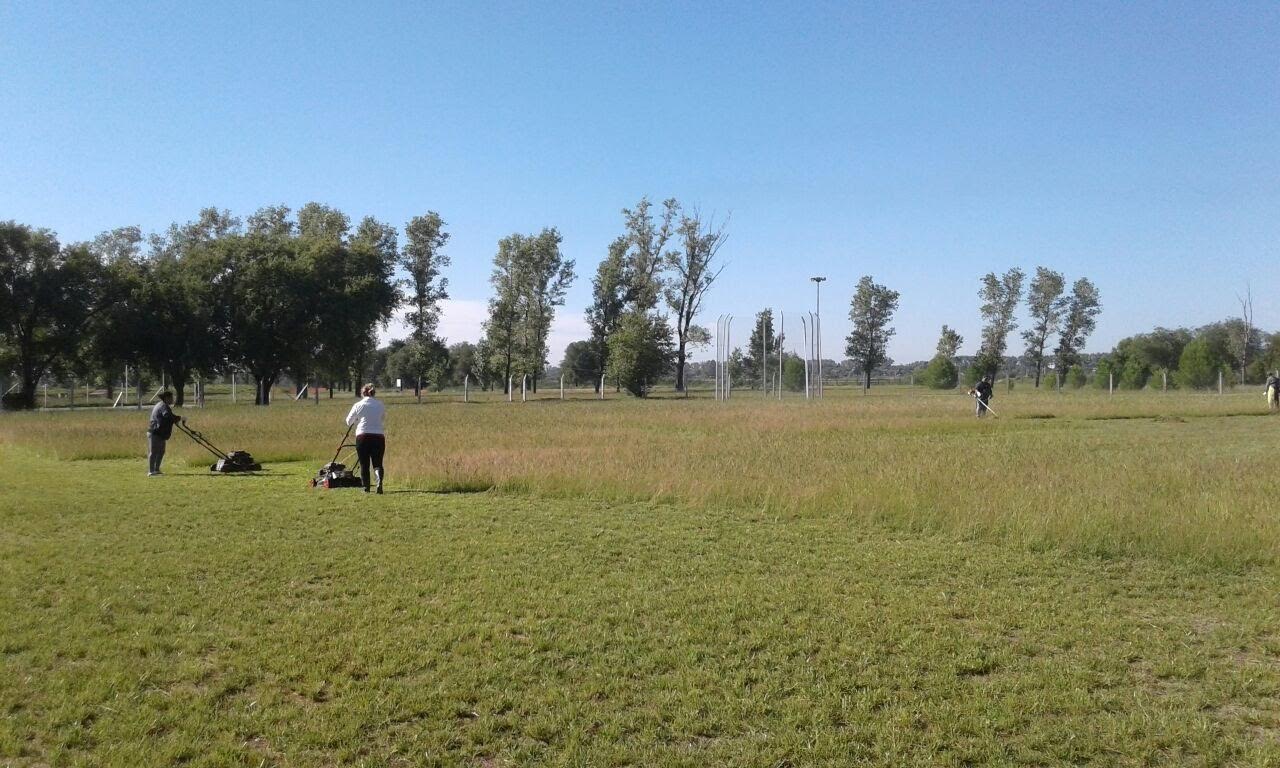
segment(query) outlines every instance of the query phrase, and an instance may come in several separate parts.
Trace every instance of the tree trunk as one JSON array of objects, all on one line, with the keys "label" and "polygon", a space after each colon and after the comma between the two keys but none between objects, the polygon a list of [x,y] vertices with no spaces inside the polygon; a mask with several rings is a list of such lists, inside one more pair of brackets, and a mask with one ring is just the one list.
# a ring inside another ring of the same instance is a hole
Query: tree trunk
[{"label": "tree trunk", "polygon": [[271,398],[271,389],[278,375],[273,373],[259,374],[255,373],[254,376],[256,385],[255,396],[255,405],[269,406]]},{"label": "tree trunk", "polygon": [[865,380],[864,389],[869,390],[871,386],[871,382],[872,372],[868,369],[865,373]]},{"label": "tree trunk", "polygon": [[678,343],[677,352],[676,379],[676,391],[681,392],[685,392],[686,344],[686,338],[680,338]]}]

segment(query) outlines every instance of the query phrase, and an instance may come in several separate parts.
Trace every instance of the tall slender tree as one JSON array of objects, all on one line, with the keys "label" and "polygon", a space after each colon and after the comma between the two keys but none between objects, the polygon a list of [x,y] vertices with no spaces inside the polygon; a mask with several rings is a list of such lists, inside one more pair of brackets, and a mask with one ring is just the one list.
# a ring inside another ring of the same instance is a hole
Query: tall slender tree
[{"label": "tall slender tree", "polygon": [[694,322],[706,294],[724,267],[715,263],[715,259],[727,236],[724,226],[717,226],[712,222],[704,223],[696,212],[681,219],[678,231],[683,248],[666,254],[666,264],[673,277],[667,282],[664,294],[668,306],[676,315],[675,371],[677,391],[685,391],[685,369],[690,341],[708,335],[705,329],[695,326]]},{"label": "tall slender tree", "polygon": [[979,296],[983,302],[980,310],[984,321],[982,332],[982,342],[974,364],[975,374],[996,376],[1003,362],[1009,334],[1016,329],[1015,311],[1021,299],[1023,281],[1026,274],[1020,269],[1012,268],[1001,276],[989,272],[983,278]]},{"label": "tall slender tree", "polygon": [[1075,365],[1080,364],[1080,354],[1088,338],[1096,328],[1096,319],[1101,311],[1100,295],[1093,283],[1086,278],[1080,278],[1073,283],[1072,291],[1066,302],[1059,342],[1055,352],[1055,363],[1057,370],[1065,372]]},{"label": "tall slender tree", "polygon": [[863,276],[860,280],[851,301],[849,317],[853,324],[853,330],[847,338],[846,354],[856,361],[864,376],[864,388],[870,389],[872,372],[887,360],[887,344],[896,331],[890,324],[899,302],[899,293],[873,281],[872,276]]},{"label": "tall slender tree", "polygon": [[627,237],[619,237],[610,244],[606,258],[599,264],[592,282],[593,292],[592,304],[586,310],[586,318],[591,331],[591,343],[595,349],[594,359],[598,367],[592,376],[597,389],[607,366],[608,356],[608,339],[615,329],[627,305],[627,253],[629,245]]},{"label": "tall slender tree", "polygon": [[417,397],[421,402],[421,379],[434,363],[433,351],[440,310],[440,302],[448,298],[448,279],[442,276],[442,270],[450,264],[450,258],[442,251],[450,236],[444,229],[445,223],[436,211],[410,219],[405,228],[405,244],[400,256],[400,264],[408,275],[404,285],[408,292],[406,321],[410,328],[408,366],[415,369],[411,377]]},{"label": "tall slender tree", "polygon": [[1040,387],[1047,342],[1052,335],[1058,332],[1064,307],[1062,296],[1065,289],[1065,279],[1061,273],[1044,267],[1037,267],[1035,275],[1030,283],[1027,298],[1028,308],[1032,323],[1031,327],[1023,331],[1022,336],[1027,343],[1026,356],[1035,365],[1035,387]]},{"label": "tall slender tree", "polygon": [[564,258],[560,248],[562,237],[555,228],[546,228],[535,236],[524,237],[518,252],[520,256],[517,270],[520,295],[522,341],[520,351],[522,372],[530,375],[534,392],[547,365],[549,335],[556,308],[564,304],[565,293],[575,279],[574,260]]}]

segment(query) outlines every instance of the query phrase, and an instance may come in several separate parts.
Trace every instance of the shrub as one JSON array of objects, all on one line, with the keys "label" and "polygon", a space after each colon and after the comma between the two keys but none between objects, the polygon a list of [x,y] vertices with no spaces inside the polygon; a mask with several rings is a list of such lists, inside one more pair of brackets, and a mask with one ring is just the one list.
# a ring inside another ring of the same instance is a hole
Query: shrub
[{"label": "shrub", "polygon": [[959,382],[959,372],[953,361],[943,356],[936,356],[927,366],[921,376],[921,380],[928,388],[943,390],[954,389]]}]

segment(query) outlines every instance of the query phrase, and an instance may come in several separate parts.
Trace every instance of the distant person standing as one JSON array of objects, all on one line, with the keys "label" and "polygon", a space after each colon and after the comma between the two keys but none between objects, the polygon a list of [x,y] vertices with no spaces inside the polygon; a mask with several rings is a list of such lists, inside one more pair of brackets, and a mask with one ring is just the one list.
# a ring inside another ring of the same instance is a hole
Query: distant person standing
[{"label": "distant person standing", "polygon": [[976,416],[979,418],[985,417],[989,411],[988,404],[993,396],[994,390],[991,375],[986,375],[970,390],[970,394],[975,397]]},{"label": "distant person standing", "polygon": [[356,426],[356,449],[361,468],[361,475],[364,493],[370,492],[370,468],[371,464],[376,477],[376,492],[382,495],[384,478],[383,459],[385,450],[384,419],[385,408],[383,403],[375,397],[376,391],[373,384],[365,384],[361,391],[362,399],[354,404],[346,419],[347,426]]},{"label": "distant person standing", "polygon": [[161,466],[166,450],[167,440],[171,437],[173,426],[182,421],[182,417],[175,414],[172,409],[173,392],[166,390],[159,393],[159,400],[151,412],[148,430],[148,461],[149,465],[148,476],[152,477],[162,475]]},{"label": "distant person standing", "polygon": [[1280,409],[1280,371],[1273,371],[1268,375],[1265,385],[1265,390],[1266,398],[1269,409],[1273,413]]}]

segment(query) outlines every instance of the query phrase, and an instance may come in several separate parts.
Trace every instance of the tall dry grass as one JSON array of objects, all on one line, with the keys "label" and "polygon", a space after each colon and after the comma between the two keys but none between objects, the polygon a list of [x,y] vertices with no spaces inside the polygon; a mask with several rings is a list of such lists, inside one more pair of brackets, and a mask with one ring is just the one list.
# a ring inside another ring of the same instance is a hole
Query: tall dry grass
[{"label": "tall dry grass", "polygon": [[[1128,394],[1001,392],[993,403],[1001,418],[977,421],[964,394],[888,388],[865,395],[842,391],[819,403],[766,400],[759,392],[741,391],[727,404],[705,398],[595,401],[584,395],[561,403],[551,392],[532,402],[509,404],[490,395],[489,402],[466,404],[436,396],[423,405],[392,397],[388,418],[388,473],[393,483],[445,490],[485,489],[573,498],[646,500],[728,508],[751,516],[838,516],[853,526],[872,523],[1007,541],[1029,547],[1060,547],[1108,556],[1151,554],[1231,565],[1277,562],[1280,540],[1277,512],[1280,417],[1270,419],[1252,394]],[[342,434],[346,400],[280,404],[264,409],[247,406],[186,410],[192,424],[225,448],[246,448],[266,464],[303,460],[318,465],[329,458]],[[0,417],[0,440],[72,460],[142,456],[145,416],[135,411],[23,414]],[[171,451],[194,465],[209,457],[177,435]]]}]

